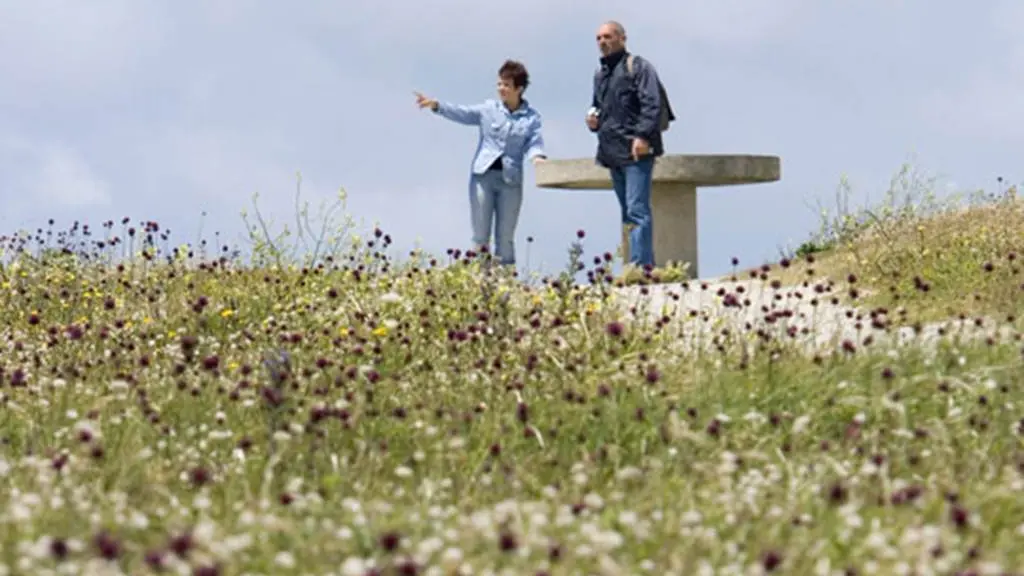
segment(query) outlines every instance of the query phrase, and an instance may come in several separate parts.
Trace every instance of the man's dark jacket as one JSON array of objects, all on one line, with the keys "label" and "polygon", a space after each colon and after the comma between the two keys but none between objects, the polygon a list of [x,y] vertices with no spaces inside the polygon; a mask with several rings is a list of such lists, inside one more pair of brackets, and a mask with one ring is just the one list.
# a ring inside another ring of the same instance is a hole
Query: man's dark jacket
[{"label": "man's dark jacket", "polygon": [[627,52],[624,50],[601,58],[601,68],[595,73],[592,105],[600,111],[597,131],[593,130],[598,136],[597,163],[610,169],[632,163],[632,142],[635,137],[641,137],[649,143],[651,155],[660,156],[664,153],[661,132],[659,128],[660,94],[657,72],[650,63],[638,56],[633,56],[633,75],[628,74],[626,60]]}]

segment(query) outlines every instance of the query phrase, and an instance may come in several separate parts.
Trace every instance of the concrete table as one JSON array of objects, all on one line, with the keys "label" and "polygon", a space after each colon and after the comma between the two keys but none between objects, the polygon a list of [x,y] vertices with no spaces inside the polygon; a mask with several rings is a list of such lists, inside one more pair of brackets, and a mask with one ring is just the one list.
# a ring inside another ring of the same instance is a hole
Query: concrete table
[{"label": "concrete table", "polygon": [[[778,156],[746,155],[666,155],[657,159],[653,175],[651,202],[653,225],[653,246],[656,266],[663,267],[670,263],[689,263],[689,275],[698,277],[697,187],[737,185],[778,181],[781,175],[781,162]],[[536,186],[543,188],[579,190],[613,190],[609,171],[595,163],[593,158],[567,160],[549,160],[536,166]],[[623,251],[628,261],[628,231],[623,230]]]}]

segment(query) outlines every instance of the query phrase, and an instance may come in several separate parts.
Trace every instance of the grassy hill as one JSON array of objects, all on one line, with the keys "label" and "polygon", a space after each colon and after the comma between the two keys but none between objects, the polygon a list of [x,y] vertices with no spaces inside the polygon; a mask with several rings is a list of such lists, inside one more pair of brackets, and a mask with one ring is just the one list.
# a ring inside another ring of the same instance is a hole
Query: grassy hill
[{"label": "grassy hill", "polygon": [[[845,302],[859,301],[866,306],[908,309],[901,317],[908,321],[937,321],[959,316],[971,317],[986,316],[1004,319],[1020,309],[1019,301],[1024,294],[1024,199],[1018,197],[1016,187],[1009,187],[995,194],[949,197],[942,202],[929,194],[911,191],[902,196],[890,195],[885,203],[876,208],[845,212],[824,220],[821,232],[800,247],[776,278],[785,283],[823,280],[847,288]],[[855,288],[855,297],[850,297],[849,288]]]},{"label": "grassy hill", "polygon": [[[809,354],[791,342],[786,300],[767,305],[761,319],[717,337],[711,349],[681,350],[676,341],[706,317],[683,310],[666,316],[615,305],[616,289],[603,283],[583,290],[557,278],[533,289],[464,254],[394,263],[386,231],[370,231],[350,242],[351,220],[322,229],[318,260],[290,267],[283,236],[271,236],[257,213],[257,266],[244,267],[227,259],[163,250],[158,224],[107,224],[103,240],[69,230],[40,255],[33,241],[13,240],[0,276],[0,443],[0,573],[21,574],[383,574],[998,574],[1024,570],[1024,350],[1019,340],[1024,222],[1020,202],[1005,193],[967,211],[911,209],[847,222],[809,244],[787,266],[749,271],[769,282],[822,285],[864,307],[889,307],[890,317],[912,323],[956,315],[986,315],[980,339],[943,341],[932,350],[871,345],[871,336],[893,329],[884,322],[865,322],[865,340]],[[580,262],[592,260],[584,239],[576,247]],[[599,280],[609,263],[599,257],[591,269]],[[109,258],[129,246],[132,257],[120,263]]]},{"label": "grassy hill", "polygon": [[[779,259],[756,267],[736,268],[729,280],[759,279],[770,284],[811,289],[827,285],[829,295],[845,305],[871,310],[895,311],[892,322],[905,325],[979,316],[1012,322],[1024,292],[1024,198],[1019,198],[1016,187],[1001,184],[998,192],[935,197],[928,182],[906,168],[898,174],[883,201],[874,206],[859,208],[850,207],[848,188],[838,190],[834,209],[821,211],[821,228],[795,249],[786,249]],[[632,272],[619,283],[638,284],[682,281],[679,270],[655,270],[646,275]]]}]

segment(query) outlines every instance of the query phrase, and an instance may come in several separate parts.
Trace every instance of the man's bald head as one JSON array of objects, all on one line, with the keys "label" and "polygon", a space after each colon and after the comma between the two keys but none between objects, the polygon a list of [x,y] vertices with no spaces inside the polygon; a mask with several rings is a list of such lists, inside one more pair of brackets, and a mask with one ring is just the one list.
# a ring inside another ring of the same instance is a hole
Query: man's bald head
[{"label": "man's bald head", "polygon": [[600,52],[605,56],[619,51],[625,48],[626,34],[624,27],[621,23],[612,20],[604,23],[600,26],[597,35],[597,40]]},{"label": "man's bald head", "polygon": [[609,26],[620,35],[625,38],[626,33],[625,29],[623,25],[617,21],[609,20],[602,25]]}]

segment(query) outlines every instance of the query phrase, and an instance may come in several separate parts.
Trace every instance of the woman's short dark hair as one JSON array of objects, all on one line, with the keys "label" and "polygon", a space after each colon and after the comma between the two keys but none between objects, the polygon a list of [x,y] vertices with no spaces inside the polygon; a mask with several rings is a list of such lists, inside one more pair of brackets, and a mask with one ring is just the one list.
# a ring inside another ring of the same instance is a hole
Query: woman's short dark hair
[{"label": "woman's short dark hair", "polygon": [[520,87],[525,90],[529,83],[529,75],[524,65],[518,61],[508,60],[500,68],[498,74],[500,78],[510,81],[514,87]]}]

